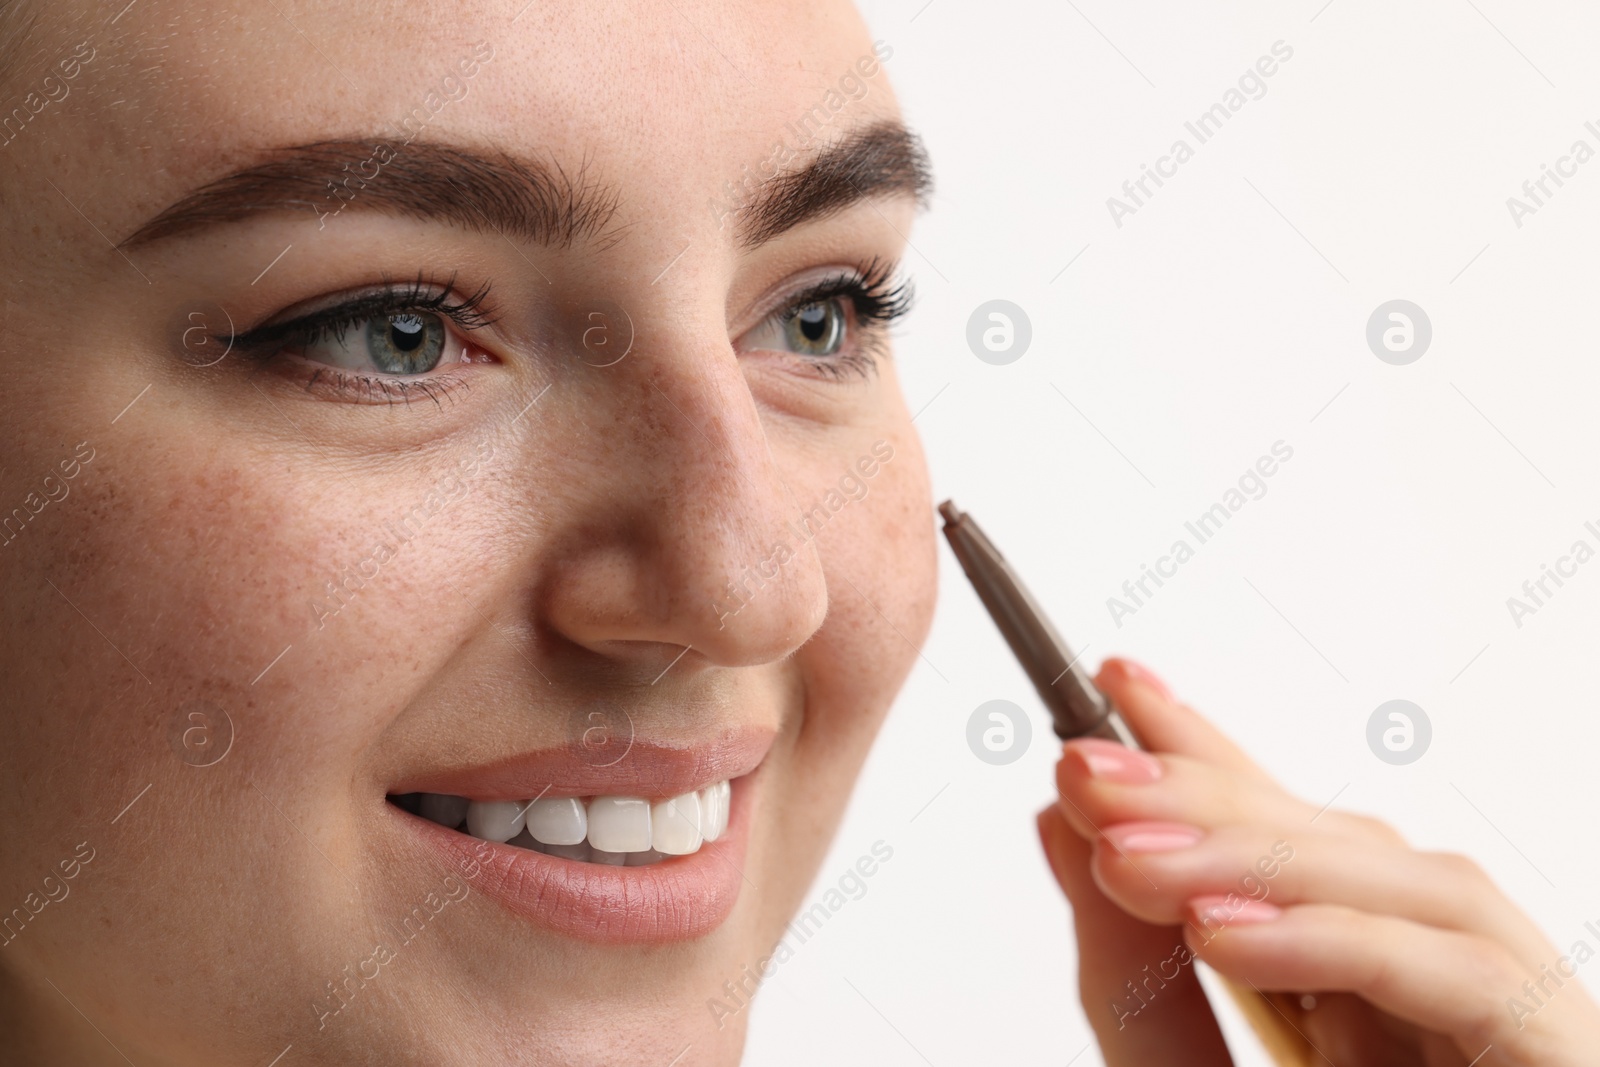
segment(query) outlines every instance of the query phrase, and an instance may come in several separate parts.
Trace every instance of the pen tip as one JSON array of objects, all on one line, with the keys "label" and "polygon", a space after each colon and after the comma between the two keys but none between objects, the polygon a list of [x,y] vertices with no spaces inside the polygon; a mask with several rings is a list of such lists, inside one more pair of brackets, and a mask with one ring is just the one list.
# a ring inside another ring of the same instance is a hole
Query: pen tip
[{"label": "pen tip", "polygon": [[938,511],[947,523],[954,523],[960,520],[963,516],[952,500],[948,499],[938,505]]}]

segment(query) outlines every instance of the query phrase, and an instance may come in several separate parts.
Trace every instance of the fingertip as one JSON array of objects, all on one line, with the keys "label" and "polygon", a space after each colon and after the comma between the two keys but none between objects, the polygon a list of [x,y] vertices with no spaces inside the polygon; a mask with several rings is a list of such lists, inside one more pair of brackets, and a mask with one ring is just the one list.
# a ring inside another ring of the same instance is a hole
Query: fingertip
[{"label": "fingertip", "polygon": [[1236,893],[1223,895],[1205,895],[1192,898],[1183,905],[1182,912],[1186,940],[1193,951],[1199,955],[1221,936],[1229,931],[1252,927],[1273,922],[1283,916],[1285,910],[1273,904]]},{"label": "fingertip", "polygon": [[1079,738],[1066,742],[1061,760],[1058,765],[1058,785],[1064,789],[1068,781],[1097,780],[1120,784],[1149,784],[1163,778],[1164,768],[1159,759],[1148,753],[1100,738]]},{"label": "fingertip", "polygon": [[1122,657],[1110,657],[1102,664],[1095,683],[1118,708],[1132,731],[1146,751],[1174,753],[1204,760],[1263,781],[1273,781],[1237,745],[1201,714],[1173,697],[1170,690],[1153,672],[1132,660]]},{"label": "fingertip", "polygon": [[1047,839],[1062,818],[1056,804],[1052,803],[1041,809],[1036,815],[1036,827],[1042,842],[1048,844]]},{"label": "fingertip", "polygon": [[1169,687],[1155,672],[1137,661],[1125,657],[1113,656],[1104,661],[1096,678],[1096,685],[1121,687],[1130,684],[1142,685],[1168,703],[1177,703],[1176,699]]},{"label": "fingertip", "polygon": [[1062,874],[1065,858],[1062,853],[1061,844],[1062,834],[1071,832],[1057,805],[1051,803],[1036,814],[1036,828],[1047,862],[1058,881],[1062,881]]}]

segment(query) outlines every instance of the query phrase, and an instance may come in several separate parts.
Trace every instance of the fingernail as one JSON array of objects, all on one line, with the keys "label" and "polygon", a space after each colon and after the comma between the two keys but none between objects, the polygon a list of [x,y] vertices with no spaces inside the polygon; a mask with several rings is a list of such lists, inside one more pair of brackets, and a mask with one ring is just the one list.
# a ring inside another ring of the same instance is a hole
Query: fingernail
[{"label": "fingernail", "polygon": [[1157,822],[1135,822],[1109,826],[1102,832],[1120,851],[1134,853],[1150,853],[1174,851],[1194,846],[1205,836],[1204,831],[1199,828],[1185,824]]},{"label": "fingernail", "polygon": [[1189,903],[1199,920],[1210,931],[1218,930],[1230,925],[1243,925],[1267,922],[1278,918],[1283,910],[1266,902],[1243,897],[1237,894],[1230,894],[1226,896],[1205,896],[1193,898]]},{"label": "fingernail", "polygon": [[1122,664],[1128,676],[1144,683],[1155,689],[1168,701],[1176,700],[1171,691],[1161,678],[1148,668],[1135,661],[1118,657],[1117,662]]},{"label": "fingernail", "polygon": [[1092,777],[1122,784],[1146,784],[1158,780],[1162,775],[1162,765],[1155,757],[1112,741],[1097,739],[1080,739],[1069,742],[1065,747],[1065,755],[1076,759],[1084,771]]}]

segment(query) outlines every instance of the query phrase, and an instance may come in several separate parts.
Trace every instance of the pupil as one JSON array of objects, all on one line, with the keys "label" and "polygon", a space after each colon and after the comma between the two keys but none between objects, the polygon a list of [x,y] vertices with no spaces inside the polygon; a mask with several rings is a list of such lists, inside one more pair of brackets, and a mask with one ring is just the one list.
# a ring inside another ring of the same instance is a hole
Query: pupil
[{"label": "pupil", "polygon": [[413,351],[421,344],[425,334],[424,325],[417,316],[400,316],[390,319],[391,339],[397,349],[407,352]]},{"label": "pupil", "polygon": [[807,339],[814,342],[822,338],[827,328],[826,309],[820,305],[811,305],[802,311],[799,316],[801,329]]}]

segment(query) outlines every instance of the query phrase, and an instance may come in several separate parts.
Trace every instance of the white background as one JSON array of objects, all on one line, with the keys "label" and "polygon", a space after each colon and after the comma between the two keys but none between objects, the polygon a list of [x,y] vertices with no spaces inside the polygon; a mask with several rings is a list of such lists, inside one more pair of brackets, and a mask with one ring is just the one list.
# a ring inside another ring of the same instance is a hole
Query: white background
[{"label": "white background", "polygon": [[[1505,601],[1597,525],[1594,235],[1600,207],[1600,159],[1593,160],[1518,228],[1505,201],[1564,153],[1600,115],[1599,15],[1578,5],[1480,0],[1116,4],[870,0],[871,31],[895,49],[885,68],[934,158],[939,191],[906,259],[923,298],[897,345],[908,399],[929,450],[937,499],[950,495],[982,521],[1092,665],[1115,651],[1147,661],[1305,799],[1380,814],[1421,847],[1471,853],[1565,950],[1600,913],[1600,866],[1594,848],[1598,559],[1517,628]],[[1056,747],[1038,701],[947,552],[933,633],[873,755],[815,891],[818,895],[880,838],[895,857],[768,982],[755,1006],[747,1063],[763,1067],[822,1064],[1099,1064],[1076,994],[1068,913],[1036,844],[1032,814],[1049,800]],[[1295,456],[1145,607],[1116,627],[1104,604],[1281,438]],[[1034,714],[1031,749],[1009,767],[985,766],[966,747],[967,716],[992,698],[1011,699]],[[1364,740],[1369,714],[1391,698],[1415,700],[1433,721],[1432,748],[1409,767],[1380,763]],[[964,341],[968,315],[994,297],[1017,302],[1032,319],[1032,348],[1008,367],[980,363]],[[1395,297],[1419,303],[1434,325],[1430,350],[1408,367],[1379,362],[1364,341],[1368,316]],[[1294,55],[1207,144],[1183,130],[1281,38]],[[1105,202],[1182,135],[1197,153],[1119,230]],[[1240,1064],[1268,1062],[1234,1030]]]}]

